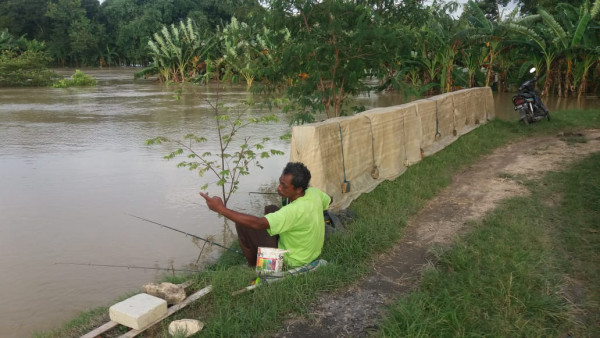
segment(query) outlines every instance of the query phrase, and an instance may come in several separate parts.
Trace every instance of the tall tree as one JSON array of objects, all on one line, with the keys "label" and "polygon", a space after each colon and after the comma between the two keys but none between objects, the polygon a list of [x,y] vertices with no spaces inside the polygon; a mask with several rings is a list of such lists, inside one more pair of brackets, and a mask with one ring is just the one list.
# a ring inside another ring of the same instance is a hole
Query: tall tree
[{"label": "tall tree", "polygon": [[81,0],[59,0],[55,3],[49,3],[45,14],[50,20],[50,25],[52,28],[52,39],[48,43],[49,52],[64,65],[68,60],[71,54],[70,37],[71,27],[72,23],[82,20],[85,16],[85,11],[81,6]]},{"label": "tall tree", "polygon": [[500,18],[500,6],[507,6],[512,0],[477,0],[476,3],[488,19],[495,21],[498,21]]},{"label": "tall tree", "polygon": [[572,5],[578,7],[582,4],[582,0],[559,0],[561,1],[553,0],[518,0],[517,5],[523,15],[529,15],[536,14],[539,7],[546,9],[550,13],[555,13],[556,5],[560,3],[564,3]]},{"label": "tall tree", "polygon": [[45,15],[46,9],[51,0],[2,0],[0,3],[0,30],[7,28],[11,34],[18,36],[26,35],[27,39],[43,39],[49,35],[50,29],[48,19]]},{"label": "tall tree", "polygon": [[393,39],[393,32],[384,32],[385,27],[379,25],[371,8],[341,0],[327,0],[320,2],[290,1],[292,2],[277,1],[271,4],[273,20],[288,20],[287,25],[291,32],[293,40],[283,53],[281,68],[267,80],[274,82],[286,81],[288,97],[296,104],[297,121],[311,121],[315,112],[325,112],[328,118],[348,114],[343,109],[346,98],[350,95],[354,95],[366,89],[364,81],[368,71],[379,66],[388,39]]},{"label": "tall tree", "polygon": [[104,31],[104,29],[101,25],[89,18],[86,11],[82,6],[81,0],[59,0],[56,2],[49,3],[45,14],[49,19],[52,29],[52,33],[51,37],[48,41],[49,52],[64,65],[67,61],[76,64],[85,64],[96,63],[99,57],[98,46]]},{"label": "tall tree", "polygon": [[[171,25],[171,8],[172,2],[164,0],[152,0],[143,2],[135,0],[105,0],[102,4],[102,11],[108,28],[107,34],[113,38],[113,46],[109,46],[119,57],[122,64],[146,64],[149,60],[146,48],[152,34],[159,31],[163,25]],[[169,17],[168,21],[165,17]]]}]

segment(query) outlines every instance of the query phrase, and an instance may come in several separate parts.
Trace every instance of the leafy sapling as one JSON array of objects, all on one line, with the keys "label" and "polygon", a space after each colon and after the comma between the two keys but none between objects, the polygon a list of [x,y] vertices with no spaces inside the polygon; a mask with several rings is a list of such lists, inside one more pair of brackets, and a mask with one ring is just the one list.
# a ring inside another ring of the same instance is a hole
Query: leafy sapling
[{"label": "leafy sapling", "polygon": [[[249,175],[251,166],[262,168],[261,160],[276,155],[284,155],[282,151],[275,149],[268,148],[269,136],[257,139],[251,136],[240,138],[235,138],[241,130],[252,125],[273,123],[277,121],[277,117],[272,115],[257,117],[247,117],[245,113],[250,102],[227,109],[220,99],[219,91],[216,96],[215,102],[207,101],[212,110],[216,127],[214,131],[215,135],[209,136],[218,141],[218,146],[216,150],[207,149],[204,145],[208,142],[208,136],[201,136],[191,133],[186,135],[181,139],[172,139],[161,136],[147,140],[146,145],[152,145],[166,143],[174,144],[177,148],[163,158],[170,160],[181,155],[187,156],[185,160],[179,162],[176,166],[188,168],[193,171],[197,171],[200,177],[204,177],[206,173],[216,178],[216,185],[221,188],[221,196],[226,206],[232,194],[238,190],[241,176]],[[211,184],[206,182],[200,189],[204,190]],[[221,113],[226,109],[230,114]]]}]

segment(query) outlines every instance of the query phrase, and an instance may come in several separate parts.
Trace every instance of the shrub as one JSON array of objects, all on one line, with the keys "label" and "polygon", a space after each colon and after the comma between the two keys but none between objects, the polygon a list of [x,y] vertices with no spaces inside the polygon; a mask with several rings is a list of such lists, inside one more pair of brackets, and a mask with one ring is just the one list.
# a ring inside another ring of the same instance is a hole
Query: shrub
[{"label": "shrub", "polygon": [[0,87],[16,87],[25,86],[38,87],[51,85],[60,76],[46,67],[46,62],[49,60],[45,53],[37,51],[26,51],[20,54],[11,50],[3,50],[0,54]]},{"label": "shrub", "polygon": [[75,74],[68,79],[63,79],[53,84],[53,87],[58,88],[76,87],[91,86],[96,86],[97,80],[89,75],[85,74],[81,70],[76,70]]}]

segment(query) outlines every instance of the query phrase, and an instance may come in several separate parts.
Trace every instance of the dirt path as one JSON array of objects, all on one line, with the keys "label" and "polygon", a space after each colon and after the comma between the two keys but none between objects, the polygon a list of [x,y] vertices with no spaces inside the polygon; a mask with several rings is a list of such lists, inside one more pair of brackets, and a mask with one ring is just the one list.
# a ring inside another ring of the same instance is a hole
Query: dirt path
[{"label": "dirt path", "polygon": [[[409,293],[418,283],[421,270],[430,260],[429,250],[435,245],[448,245],[467,221],[479,219],[504,199],[529,193],[527,188],[515,180],[537,178],[547,171],[560,169],[566,165],[591,153],[600,151],[600,130],[586,130],[575,134],[530,138],[500,148],[455,176],[452,183],[426,205],[419,213],[409,220],[403,237],[391,251],[375,259],[373,272],[349,288],[334,294],[323,295],[307,320],[289,320],[284,325],[285,329],[278,333],[276,337],[359,337],[368,335],[374,328],[380,312],[386,303]],[[569,140],[577,140],[586,142],[566,142]]]}]

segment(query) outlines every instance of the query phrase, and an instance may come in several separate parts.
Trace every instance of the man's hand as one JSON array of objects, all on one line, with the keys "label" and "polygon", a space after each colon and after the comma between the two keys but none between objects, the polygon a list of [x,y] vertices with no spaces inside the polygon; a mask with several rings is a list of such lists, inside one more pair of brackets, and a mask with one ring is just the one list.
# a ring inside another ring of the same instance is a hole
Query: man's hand
[{"label": "man's hand", "polygon": [[224,204],[221,198],[217,196],[211,197],[208,196],[208,193],[204,192],[198,193],[204,198],[209,209],[218,213],[240,225],[246,227],[258,230],[263,229],[268,229],[269,225],[268,221],[265,217],[260,218],[250,215],[241,213],[227,208]]},{"label": "man's hand", "polygon": [[200,196],[204,198],[209,209],[218,213],[225,208],[225,206],[221,198],[217,196],[209,197],[207,192],[199,192]]}]

